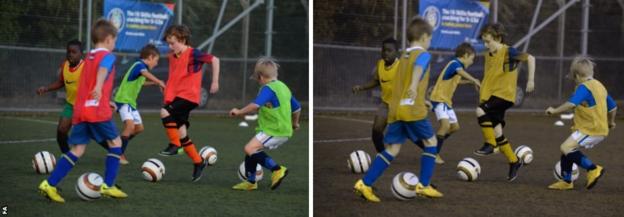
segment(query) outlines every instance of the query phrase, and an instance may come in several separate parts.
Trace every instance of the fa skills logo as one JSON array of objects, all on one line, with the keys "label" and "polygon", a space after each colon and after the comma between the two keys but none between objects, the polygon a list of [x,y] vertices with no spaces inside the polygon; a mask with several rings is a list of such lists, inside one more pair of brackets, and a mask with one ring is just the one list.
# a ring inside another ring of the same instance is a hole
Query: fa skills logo
[{"label": "fa skills logo", "polygon": [[441,15],[439,10],[437,7],[433,6],[430,6],[426,8],[423,15],[424,19],[432,26],[434,31],[440,26]]},{"label": "fa skills logo", "polygon": [[111,22],[112,22],[115,27],[120,31],[124,28],[125,24],[125,18],[124,11],[119,8],[113,8],[107,15],[107,19]]}]

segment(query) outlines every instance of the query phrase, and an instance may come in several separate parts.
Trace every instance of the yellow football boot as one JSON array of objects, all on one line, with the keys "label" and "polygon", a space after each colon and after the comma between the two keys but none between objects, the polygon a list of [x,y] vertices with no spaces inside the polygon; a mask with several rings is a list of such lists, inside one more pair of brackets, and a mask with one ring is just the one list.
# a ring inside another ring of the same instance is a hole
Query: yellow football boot
[{"label": "yellow football boot", "polygon": [[288,174],[288,170],[286,167],[282,166],[280,166],[280,169],[276,171],[272,172],[272,176],[271,179],[272,181],[271,186],[271,190],[275,190],[280,185],[282,181]]},{"label": "yellow football boot", "polygon": [[233,186],[232,189],[236,190],[249,191],[255,190],[259,187],[257,187],[257,183],[253,183],[253,184],[247,181],[244,181],[240,183]]},{"label": "yellow football boot", "polygon": [[598,165],[596,165],[596,169],[588,171],[587,176],[587,181],[586,188],[589,189],[593,188],[597,182],[599,178],[601,178],[604,174],[605,171],[603,167]]},{"label": "yellow football boot", "polygon": [[116,186],[109,187],[106,183],[103,183],[100,188],[100,193],[105,196],[109,196],[110,197],[120,199],[129,197],[128,196],[128,195],[122,191]]},{"label": "yellow football boot", "polygon": [[573,183],[569,183],[564,181],[558,181],[548,186],[548,189],[557,190],[570,190],[574,188]]},{"label": "yellow football boot", "polygon": [[434,188],[430,185],[425,187],[420,183],[418,183],[415,190],[417,195],[432,198],[439,198],[443,197],[443,194]]},{"label": "yellow football boot", "polygon": [[55,202],[62,203],[66,202],[65,201],[60,195],[56,187],[50,185],[47,180],[43,180],[45,181],[42,181],[38,188],[43,196],[44,196]]},{"label": "yellow football boot", "polygon": [[365,185],[361,179],[357,181],[354,187],[354,189],[357,195],[361,196],[367,200],[373,202],[378,202],[382,201],[374,194],[372,187],[368,186]]}]

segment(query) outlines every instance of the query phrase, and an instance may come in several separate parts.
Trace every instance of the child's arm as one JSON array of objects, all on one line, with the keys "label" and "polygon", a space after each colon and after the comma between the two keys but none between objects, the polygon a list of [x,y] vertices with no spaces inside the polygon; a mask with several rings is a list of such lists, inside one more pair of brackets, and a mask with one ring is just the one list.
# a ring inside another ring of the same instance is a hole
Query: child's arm
[{"label": "child's arm", "polygon": [[254,103],[249,103],[248,105],[241,109],[233,108],[229,113],[230,116],[240,116],[245,115],[249,113],[257,111],[257,110],[259,107],[260,106]]},{"label": "child's arm", "polygon": [[157,85],[162,89],[166,88],[165,87],[165,83],[161,80],[156,77],[151,73],[147,70],[142,70],[140,74],[148,79],[144,85],[152,85],[156,84]]},{"label": "child's arm", "polygon": [[535,57],[529,54],[527,54],[528,74],[528,79],[527,83],[526,92],[530,92],[529,93],[534,91],[534,86],[535,86],[534,82],[535,70]]},{"label": "child's arm", "polygon": [[460,69],[456,72],[464,79],[465,79],[479,87],[480,87],[480,81],[477,79],[473,77],[468,73],[465,70],[461,69]]},{"label": "child's arm", "polygon": [[57,71],[58,77],[58,79],[52,83],[46,86],[42,86],[38,88],[36,92],[37,92],[38,95],[42,95],[47,92],[57,90],[63,87],[64,87],[64,83],[62,73],[60,67]]},{"label": "child's arm", "polygon": [[91,95],[92,99],[99,100],[102,94],[102,88],[105,80],[108,74],[108,69],[105,67],[102,67],[98,68],[98,69],[96,81],[96,84],[94,88],[91,92]]},{"label": "child's arm", "polygon": [[616,103],[611,96],[608,95],[607,98],[608,116],[609,124],[608,124],[610,129],[614,129],[616,125],[615,120],[617,109],[617,105]]},{"label": "child's arm", "polygon": [[302,109],[300,104],[293,95],[292,97],[291,95],[291,101],[290,99],[292,114],[291,115],[292,128],[295,130],[299,129],[300,126],[299,121],[300,116],[301,112]]},{"label": "child's arm", "polygon": [[368,90],[376,87],[380,85],[379,82],[379,77],[377,73],[374,73],[374,75],[373,79],[363,85],[357,85],[352,87],[352,90],[354,94],[355,94],[360,91]]},{"label": "child's arm", "polygon": [[570,102],[565,102],[565,103],[556,108],[550,107],[546,109],[546,114],[549,115],[554,115],[559,114],[572,109],[576,107],[576,105]]},{"label": "child's arm", "polygon": [[214,93],[218,92],[219,88],[219,84],[220,64],[220,59],[215,56],[213,56],[212,63],[212,82],[210,90],[210,93],[214,94]]},{"label": "child's arm", "polygon": [[422,52],[417,58],[414,66],[412,75],[411,80],[410,86],[408,88],[408,97],[415,101],[417,95],[418,85],[420,80],[425,72],[426,69],[429,64],[432,55],[427,52]]}]

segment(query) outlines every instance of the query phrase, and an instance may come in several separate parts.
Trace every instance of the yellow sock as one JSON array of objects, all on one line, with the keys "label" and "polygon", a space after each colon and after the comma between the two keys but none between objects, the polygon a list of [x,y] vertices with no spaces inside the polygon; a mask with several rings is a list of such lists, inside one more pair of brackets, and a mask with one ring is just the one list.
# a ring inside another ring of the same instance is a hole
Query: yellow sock
[{"label": "yellow sock", "polygon": [[505,143],[501,145],[499,145],[499,149],[505,156],[509,161],[510,163],[514,163],[518,161],[518,159],[511,147],[511,144],[507,141],[505,141]]},{"label": "yellow sock", "polygon": [[493,126],[491,122],[484,122],[482,123],[481,124],[481,129],[485,143],[487,143],[495,147],[496,147],[496,143],[495,134]]}]

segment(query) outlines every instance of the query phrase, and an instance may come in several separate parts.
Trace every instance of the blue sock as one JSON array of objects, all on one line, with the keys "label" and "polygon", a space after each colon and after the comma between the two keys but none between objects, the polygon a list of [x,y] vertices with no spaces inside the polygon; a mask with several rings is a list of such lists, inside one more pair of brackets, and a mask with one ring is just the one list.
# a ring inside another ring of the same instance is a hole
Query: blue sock
[{"label": "blue sock", "polygon": [[421,160],[420,181],[421,182],[423,186],[427,186],[430,184],[430,180],[433,174],[434,169],[435,165],[435,160],[437,151],[437,147],[425,147],[424,152],[421,156]]},{"label": "blue sock", "polygon": [[262,151],[252,155],[251,157],[255,159],[256,162],[258,162],[264,167],[272,171],[275,171],[280,169],[280,166],[269,156],[263,151]]},{"label": "blue sock", "polygon": [[372,186],[372,185],[382,174],[388,167],[390,164],[394,159],[395,158],[386,151],[388,150],[384,150],[378,154],[377,155],[373,161],[371,166],[365,175],[363,179],[364,184],[368,186]]},{"label": "blue sock", "polygon": [[445,139],[448,137],[443,135],[438,135],[436,136],[437,138],[437,143],[436,154],[439,153],[440,153],[441,149]]},{"label": "blue sock", "polygon": [[257,163],[253,157],[247,155],[246,154],[244,163],[245,165],[245,172],[247,177],[247,181],[253,184],[254,183],[256,182],[256,171]]},{"label": "blue sock", "polygon": [[590,170],[596,169],[595,163],[594,165],[591,160],[584,155],[579,151],[575,151],[567,154],[568,158],[579,166],[589,171]]},{"label": "blue sock", "polygon": [[573,162],[570,160],[569,160],[567,156],[562,154],[560,158],[561,174],[563,178],[563,180],[569,183],[571,183]]},{"label": "blue sock", "polygon": [[52,186],[56,186],[68,173],[73,167],[78,160],[78,157],[74,155],[71,151],[69,151],[64,154],[62,154],[58,163],[48,178],[48,183]]},{"label": "blue sock", "polygon": [[119,168],[119,162],[120,156],[122,153],[122,148],[120,147],[111,147],[110,149],[109,147],[109,152],[106,158],[105,180],[104,180],[106,184],[110,187],[114,186],[116,176],[117,176]]},{"label": "blue sock", "polygon": [[122,145],[121,149],[122,147],[122,153],[125,153],[125,151],[129,141],[129,138],[125,136],[121,136]]}]

